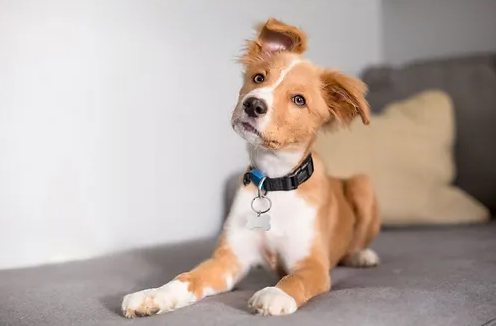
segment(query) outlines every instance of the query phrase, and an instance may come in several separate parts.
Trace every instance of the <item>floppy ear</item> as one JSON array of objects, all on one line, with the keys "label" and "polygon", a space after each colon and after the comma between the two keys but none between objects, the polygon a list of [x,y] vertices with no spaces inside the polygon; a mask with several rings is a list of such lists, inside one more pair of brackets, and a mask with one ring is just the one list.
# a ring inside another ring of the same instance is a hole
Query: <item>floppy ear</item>
[{"label": "floppy ear", "polygon": [[336,71],[326,70],[321,75],[322,90],[323,97],[330,111],[330,117],[329,124],[333,124],[332,121],[336,120],[342,125],[348,126],[356,116],[360,115],[362,121],[365,125],[369,125],[369,119],[370,111],[369,106],[365,98],[367,91],[367,86],[361,80],[348,76]]},{"label": "floppy ear", "polygon": [[265,23],[258,25],[257,30],[257,36],[255,40],[249,40],[246,51],[241,61],[246,64],[255,59],[266,56],[270,56],[281,51],[287,51],[301,54],[306,50],[307,38],[304,32],[296,27],[287,25],[284,23],[273,18],[269,18]]}]

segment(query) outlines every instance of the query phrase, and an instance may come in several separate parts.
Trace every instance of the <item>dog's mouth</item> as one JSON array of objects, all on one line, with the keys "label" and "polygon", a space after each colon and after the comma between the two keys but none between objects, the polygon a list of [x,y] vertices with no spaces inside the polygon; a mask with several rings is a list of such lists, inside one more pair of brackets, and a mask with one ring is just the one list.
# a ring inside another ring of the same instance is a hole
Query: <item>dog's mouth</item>
[{"label": "dog's mouth", "polygon": [[245,132],[256,136],[259,140],[260,141],[260,145],[271,148],[277,148],[281,146],[281,143],[275,140],[269,139],[265,137],[251,124],[247,122],[238,122],[237,125]]},{"label": "dog's mouth", "polygon": [[263,140],[263,138],[259,131],[254,127],[250,124],[246,122],[241,122],[241,125],[243,129],[247,132],[252,133],[256,135]]}]

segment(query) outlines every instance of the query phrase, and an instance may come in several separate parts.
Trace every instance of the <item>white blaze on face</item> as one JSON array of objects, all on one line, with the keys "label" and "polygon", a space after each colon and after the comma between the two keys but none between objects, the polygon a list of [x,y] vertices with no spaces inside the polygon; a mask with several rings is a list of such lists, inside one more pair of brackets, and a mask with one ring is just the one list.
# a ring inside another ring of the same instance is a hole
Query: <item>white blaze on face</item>
[{"label": "white blaze on face", "polygon": [[295,66],[303,61],[300,59],[293,59],[286,68],[282,70],[277,80],[272,84],[268,86],[255,89],[246,94],[241,100],[239,104],[241,111],[243,103],[246,99],[250,97],[255,97],[264,100],[267,105],[267,113],[261,119],[257,119],[257,123],[256,127],[259,132],[263,132],[269,123],[270,121],[273,110],[274,98],[274,91],[282,82],[287,75]]}]

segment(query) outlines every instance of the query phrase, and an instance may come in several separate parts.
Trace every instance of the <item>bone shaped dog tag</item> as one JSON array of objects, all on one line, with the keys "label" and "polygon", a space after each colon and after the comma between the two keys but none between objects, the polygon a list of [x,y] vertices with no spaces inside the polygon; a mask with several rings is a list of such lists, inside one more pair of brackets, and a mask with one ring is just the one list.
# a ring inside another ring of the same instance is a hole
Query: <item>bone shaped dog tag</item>
[{"label": "bone shaped dog tag", "polygon": [[270,215],[266,214],[262,215],[258,214],[255,216],[248,217],[247,228],[251,230],[256,229],[260,229],[264,231],[269,231],[271,227],[270,222]]}]

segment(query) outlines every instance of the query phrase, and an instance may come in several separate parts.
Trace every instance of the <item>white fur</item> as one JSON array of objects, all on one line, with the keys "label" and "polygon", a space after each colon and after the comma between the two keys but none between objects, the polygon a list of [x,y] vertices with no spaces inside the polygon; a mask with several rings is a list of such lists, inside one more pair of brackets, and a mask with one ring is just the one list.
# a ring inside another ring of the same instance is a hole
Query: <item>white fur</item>
[{"label": "white fur", "polygon": [[297,310],[297,306],[294,298],[289,295],[282,290],[278,288],[274,287],[267,287],[261,290],[260,290],[253,295],[248,304],[250,309],[254,312],[265,316],[269,315],[273,316],[290,314],[295,312]]},{"label": "white fur", "polygon": [[231,290],[232,289],[234,285],[234,281],[232,276],[228,275],[227,277],[226,275],[226,283],[227,291]]},{"label": "white fur", "polygon": [[[272,207],[269,213],[271,217],[271,227],[269,231],[250,230],[245,226],[248,219],[256,213],[251,210],[251,202],[257,194],[256,190],[251,187],[241,187],[235,197],[225,227],[225,233],[228,244],[239,259],[245,271],[255,264],[265,263],[263,253],[265,248],[278,254],[285,268],[289,271],[300,261],[310,254],[311,245],[315,235],[315,221],[317,214],[317,209],[309,204],[294,191],[271,192],[266,195],[272,200]],[[254,166],[270,177],[275,177],[287,174],[293,169],[302,158],[303,152],[287,151],[274,151],[254,146],[249,144],[250,157]],[[293,298],[278,288],[269,287],[257,292],[250,301],[250,307],[259,313],[265,315],[277,315],[293,313],[297,308]]]},{"label": "white fur", "polygon": [[[259,136],[253,133],[245,131],[240,125],[239,123],[238,123],[234,125],[234,129],[236,133],[246,140],[247,143],[252,144],[256,144],[261,145],[263,140],[259,138]],[[244,115],[244,112],[240,113]]]},{"label": "white fur", "polygon": [[196,301],[194,294],[188,291],[188,283],[176,280],[172,280],[161,287],[153,289],[149,289],[126,295],[123,300],[122,305],[122,310],[127,317],[131,317],[133,315],[129,311],[135,311],[140,309],[144,304],[152,306],[148,308],[153,308],[158,307],[159,309],[158,314],[174,310],[191,304]]},{"label": "white fur", "polygon": [[[241,266],[241,272],[236,275],[226,275],[227,290],[231,289],[239,280],[245,276],[252,266],[265,263],[264,258],[265,248],[277,254],[282,260],[283,265],[289,272],[300,261],[309,255],[312,242],[315,237],[315,221],[317,213],[316,208],[310,205],[294,191],[270,192],[267,196],[272,200],[272,207],[269,212],[271,228],[267,231],[251,230],[246,227],[248,218],[256,214],[251,208],[251,202],[257,195],[257,191],[251,187],[241,187],[236,194],[227,220],[224,226],[224,232],[227,244],[236,256]],[[129,316],[129,312],[140,308],[142,304],[151,300],[154,304],[159,305],[160,313],[173,310],[190,304],[201,298],[197,298],[188,291],[187,283],[183,283],[179,281],[171,281],[160,288],[147,290],[128,295],[123,300],[122,308],[125,314]],[[249,143],[248,147],[252,164],[262,171],[266,176],[273,177],[283,176],[291,171],[302,158],[303,152],[284,150],[275,151],[256,146],[260,141],[256,135],[244,132],[238,125],[234,125],[235,130],[243,136]],[[269,287],[257,292],[250,301],[252,306],[260,313],[272,315],[287,314],[296,311],[296,304],[293,298],[278,288]],[[261,132],[270,120],[273,102],[273,91],[280,84],[291,69],[302,60],[294,60],[281,74],[274,84],[248,93],[244,98],[255,95],[264,99],[267,103],[269,108],[261,123],[256,126]],[[207,285],[203,292],[203,297],[217,293]],[[243,108],[238,106],[236,114],[240,114]]]},{"label": "white fur", "polygon": [[250,230],[246,226],[248,218],[256,213],[251,210],[251,201],[257,194],[255,190],[240,189],[238,193],[225,227],[226,238],[230,247],[238,257],[246,269],[263,262],[263,246],[267,246],[270,250],[278,253],[288,269],[292,268],[296,262],[308,256],[311,244],[315,234],[315,227],[316,209],[308,204],[294,192],[274,192],[268,194],[272,201],[272,207],[269,213],[271,217],[270,223],[271,227],[269,231]]},{"label": "white fur", "polygon": [[367,248],[356,253],[350,257],[349,257],[345,260],[345,264],[349,266],[356,267],[369,267],[379,265],[380,261],[379,257],[376,252],[371,249]]},{"label": "white fur", "polygon": [[[271,192],[267,194],[272,201],[272,207],[269,213],[271,217],[271,227],[269,231],[251,230],[246,227],[247,219],[255,214],[251,208],[251,202],[257,195],[257,191],[251,187],[241,187],[237,192],[224,228],[227,244],[236,256],[241,265],[241,272],[237,275],[226,275],[225,278],[228,292],[249,271],[252,266],[263,264],[268,265],[264,258],[265,248],[278,254],[286,270],[291,271],[297,263],[309,255],[312,242],[315,237],[315,221],[317,214],[316,208],[309,204],[294,191]],[[193,293],[188,291],[188,284],[177,280],[173,280],[160,288],[141,291],[125,296],[121,307],[125,315],[130,317],[145,304],[151,304],[153,308],[158,307],[160,313],[174,310],[188,305],[206,296],[217,294],[212,288],[207,286],[203,291],[201,298],[196,298]],[[250,155],[258,168],[270,177],[287,174],[297,163],[302,157],[302,153],[279,151],[275,152],[252,148]],[[267,288],[256,293],[251,301],[259,313],[273,315],[292,313],[297,309],[294,299],[279,289]]]},{"label": "white fur", "polygon": [[205,287],[203,290],[203,297],[211,296],[217,294],[219,293],[212,288],[210,287]]},{"label": "white fur", "polygon": [[[245,268],[263,262],[263,246],[279,254],[286,268],[291,269],[295,263],[309,255],[310,247],[315,235],[315,221],[317,213],[316,208],[310,205],[294,191],[271,192],[266,195],[272,200],[272,208],[268,213],[271,217],[270,221],[271,227],[269,231],[250,230],[246,227],[247,219],[256,214],[251,208],[251,202],[258,193],[252,188],[241,188],[238,192],[233,203],[225,228],[225,233],[229,245],[242,262]],[[254,161],[256,167],[269,177],[284,175],[291,171],[302,157],[302,153],[292,152],[261,150],[253,147],[250,155]]]},{"label": "white fur", "polygon": [[261,171],[266,175],[270,177],[280,177],[288,174],[295,168],[302,158],[304,152],[292,150],[273,150],[259,146],[248,144],[248,148],[251,164]]}]

